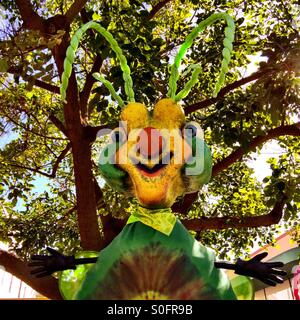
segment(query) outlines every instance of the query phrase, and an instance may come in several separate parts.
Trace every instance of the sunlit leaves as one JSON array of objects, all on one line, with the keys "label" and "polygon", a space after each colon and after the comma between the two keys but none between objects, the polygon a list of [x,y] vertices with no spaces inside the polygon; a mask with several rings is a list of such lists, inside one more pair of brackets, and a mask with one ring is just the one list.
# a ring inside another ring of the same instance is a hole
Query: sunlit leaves
[{"label": "sunlit leaves", "polygon": [[[194,26],[212,13],[222,11],[229,12],[236,21],[236,32],[232,57],[225,86],[255,71],[247,68],[253,57],[261,55],[266,59],[257,66],[264,74],[256,80],[231,92],[217,103],[188,116],[192,120],[199,121],[205,132],[205,138],[212,150],[215,164],[241,146],[247,152],[252,138],[265,135],[270,129],[298,121],[300,98],[300,41],[297,27],[299,12],[298,1],[211,1],[177,0],[171,1],[150,20],[150,11],[159,1],[125,0],[102,1],[90,0],[85,7],[87,20],[95,19],[114,35],[127,58],[132,72],[136,100],[145,104],[150,108],[161,98],[165,96],[168,89],[169,69],[179,46]],[[73,252],[80,247],[76,219],[75,185],[71,152],[62,162],[55,178],[49,178],[47,190],[38,190],[33,186],[38,175],[34,169],[50,175],[55,161],[67,143],[65,136],[49,121],[49,114],[53,113],[64,123],[64,115],[59,96],[35,87],[36,80],[58,86],[59,81],[51,50],[59,44],[66,30],[60,30],[54,35],[44,35],[21,28],[22,22],[14,1],[5,0],[0,3],[5,9],[5,24],[1,24],[0,37],[0,70],[1,74],[0,111],[0,134],[10,133],[12,140],[0,151],[0,240],[7,242],[20,255],[27,256],[31,253],[43,250],[46,245],[54,246],[64,252]],[[243,217],[267,214],[284,192],[289,198],[282,221],[286,228],[295,227],[299,220],[299,160],[299,137],[281,137],[277,142],[287,151],[277,159],[272,159],[268,162],[273,173],[260,184],[255,178],[251,169],[246,164],[247,156],[214,178],[199,196],[190,213],[191,217],[219,217],[226,216]],[[191,64],[200,64],[203,70],[198,83],[183,101],[183,107],[210,98],[220,67],[225,24],[221,22],[211,27],[198,37],[183,62],[183,70]],[[97,55],[104,61],[99,71],[110,81],[125,101],[124,85],[120,68],[114,53],[100,35],[88,32],[81,42],[74,65],[80,91]],[[214,248],[222,258],[227,254],[246,255],[254,244],[262,245],[272,243],[279,230],[276,226],[265,228],[200,232],[197,236],[203,243]],[[112,100],[106,87],[95,85],[89,98],[88,111],[88,124],[94,126],[115,124],[119,120],[120,108]],[[123,218],[128,216],[128,207],[132,200],[116,193],[105,185],[99,215],[111,214],[115,217]],[[32,1],[35,9],[46,19],[54,15],[66,13],[73,1]],[[71,25],[71,36],[84,23],[81,13]],[[93,147],[94,174],[101,183],[97,168],[97,140]],[[178,81],[178,90],[182,89],[189,78],[187,74]]]}]

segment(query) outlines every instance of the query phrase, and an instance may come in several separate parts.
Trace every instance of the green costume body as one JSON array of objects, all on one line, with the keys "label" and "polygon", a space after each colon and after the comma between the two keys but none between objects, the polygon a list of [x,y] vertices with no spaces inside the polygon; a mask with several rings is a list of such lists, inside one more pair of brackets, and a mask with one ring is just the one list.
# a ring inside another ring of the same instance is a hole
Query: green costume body
[{"label": "green costume body", "polygon": [[108,247],[101,251],[97,262],[88,272],[85,280],[75,299],[171,299],[175,300],[194,299],[236,299],[229,280],[224,272],[214,267],[215,256],[212,250],[203,246],[191,236],[178,219],[170,235],[168,236],[140,222],[135,222],[127,225]]}]

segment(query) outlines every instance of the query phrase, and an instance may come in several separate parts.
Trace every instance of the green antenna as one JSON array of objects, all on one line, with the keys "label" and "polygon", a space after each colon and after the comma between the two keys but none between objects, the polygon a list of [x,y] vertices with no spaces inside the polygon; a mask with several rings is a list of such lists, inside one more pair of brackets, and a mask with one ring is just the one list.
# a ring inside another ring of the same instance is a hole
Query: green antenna
[{"label": "green antenna", "polygon": [[181,46],[176,56],[173,64],[171,67],[171,75],[169,81],[169,90],[167,96],[177,101],[187,96],[192,87],[197,83],[199,74],[201,69],[195,69],[192,75],[191,80],[187,83],[182,91],[176,96],[177,86],[177,81],[179,78],[179,72],[178,70],[181,64],[181,61],[185,55],[187,50],[192,46],[193,40],[197,37],[199,33],[203,31],[210,25],[219,20],[224,19],[228,25],[225,29],[225,38],[223,42],[224,48],[222,52],[223,59],[221,66],[220,74],[214,90],[213,97],[216,97],[220,90],[224,82],[226,74],[228,70],[228,65],[230,60],[232,48],[232,43],[234,39],[234,35],[235,27],[234,22],[230,15],[223,13],[215,13],[202,22],[196,27],[195,27],[187,37],[185,41]]},{"label": "green antenna", "polygon": [[[133,85],[132,79],[130,73],[130,69],[120,47],[117,42],[113,37],[111,33],[104,28],[98,23],[92,21],[87,23],[80,27],[72,38],[69,46],[66,53],[66,57],[64,61],[64,70],[61,78],[61,82],[60,91],[64,103],[66,99],[66,93],[70,76],[72,71],[72,65],[74,61],[76,51],[78,47],[80,41],[84,33],[89,29],[94,29],[102,35],[110,44],[112,49],[115,53],[120,63],[120,66],[123,72],[123,77],[125,85],[125,92],[127,96],[129,102],[135,102],[134,96]],[[99,80],[108,88],[112,95],[114,99],[123,106],[125,104],[113,88],[112,84],[97,74],[95,78]]]},{"label": "green antenna", "polygon": [[102,76],[101,77],[100,73],[93,73],[93,77],[97,80],[105,85],[110,92],[113,99],[118,102],[118,103],[123,109],[124,105],[124,101],[121,98],[116,92],[112,84],[112,83],[107,80]]}]

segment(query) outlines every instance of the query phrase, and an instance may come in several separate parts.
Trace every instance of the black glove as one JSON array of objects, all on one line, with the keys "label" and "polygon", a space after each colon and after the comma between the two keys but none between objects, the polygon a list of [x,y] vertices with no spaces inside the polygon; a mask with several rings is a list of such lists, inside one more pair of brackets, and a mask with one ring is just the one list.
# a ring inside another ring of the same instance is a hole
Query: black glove
[{"label": "black glove", "polygon": [[285,265],[281,262],[261,262],[261,260],[265,258],[268,254],[266,251],[257,255],[251,259],[247,261],[239,259],[237,261],[234,269],[236,274],[252,277],[257,279],[271,286],[275,286],[278,283],[283,283],[284,281],[280,276],[284,276],[288,273],[282,270],[276,269],[273,268],[281,268]]},{"label": "black glove", "polygon": [[38,267],[30,272],[34,275],[38,278],[49,276],[53,273],[57,271],[61,271],[71,269],[76,269],[76,262],[74,256],[66,256],[51,248],[47,246],[47,251],[51,254],[50,256],[42,255],[33,255],[30,262],[28,264],[29,267]]}]

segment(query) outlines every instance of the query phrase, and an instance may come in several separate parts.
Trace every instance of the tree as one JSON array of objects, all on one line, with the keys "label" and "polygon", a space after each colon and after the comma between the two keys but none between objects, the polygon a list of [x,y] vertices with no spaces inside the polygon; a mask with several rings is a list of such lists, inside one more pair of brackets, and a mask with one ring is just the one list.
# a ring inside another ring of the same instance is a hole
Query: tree
[{"label": "tree", "polygon": [[[168,0],[162,1],[118,0],[94,1],[3,0],[1,12],[2,18],[0,50],[1,91],[0,96],[0,128],[2,135],[8,134],[12,140],[3,147],[0,153],[0,205],[0,240],[9,244],[10,252],[0,251],[0,264],[41,293],[51,298],[60,298],[55,277],[36,279],[30,275],[26,261],[32,253],[40,253],[49,245],[66,253],[73,253],[79,250],[100,250],[110,243],[125,224],[131,200],[102,185],[96,165],[99,148],[105,143],[105,137],[97,137],[98,129],[115,127],[121,109],[112,102],[105,87],[94,85],[93,72],[100,71],[121,91],[121,96],[125,97],[121,72],[112,52],[103,38],[91,31],[86,34],[80,45],[67,93],[67,103],[63,104],[58,93],[65,55],[71,36],[79,26],[93,19],[98,21],[114,35],[124,52],[131,67],[137,101],[150,105],[167,94],[168,66],[176,48],[181,44],[194,25],[217,11],[228,11],[235,19],[237,29],[232,60],[225,85],[216,98],[210,98],[220,65],[224,24],[220,23],[213,26],[197,39],[184,61],[185,65],[200,63],[203,68],[200,81],[183,103],[188,119],[199,121],[205,130],[206,140],[212,149],[214,158],[213,179],[201,192],[187,195],[176,202],[173,209],[199,240],[215,249],[220,258],[230,253],[236,256],[247,254],[257,238],[260,245],[272,242],[280,226],[290,228],[298,226],[300,198],[299,157],[300,152],[299,91],[300,68],[299,7],[296,1],[200,1]],[[277,158],[269,158],[272,175],[265,177],[263,184],[256,180],[247,161],[271,139],[276,140],[285,152]],[[241,70],[250,63],[249,55],[260,54],[266,59],[253,74],[243,77]],[[48,187],[40,193],[35,190],[35,178],[43,176],[48,179]],[[185,83],[189,75],[184,75],[179,82],[179,87]],[[24,209],[19,206],[21,200],[24,204]]]}]

